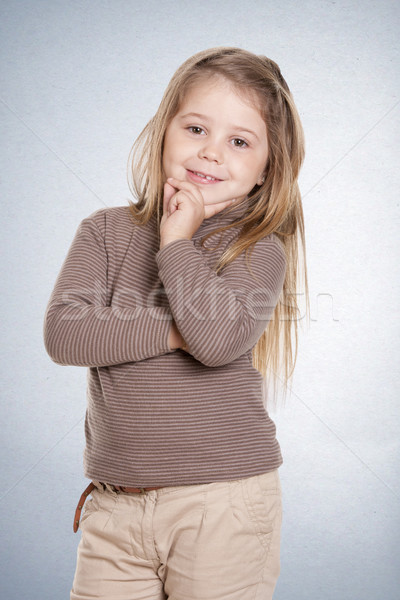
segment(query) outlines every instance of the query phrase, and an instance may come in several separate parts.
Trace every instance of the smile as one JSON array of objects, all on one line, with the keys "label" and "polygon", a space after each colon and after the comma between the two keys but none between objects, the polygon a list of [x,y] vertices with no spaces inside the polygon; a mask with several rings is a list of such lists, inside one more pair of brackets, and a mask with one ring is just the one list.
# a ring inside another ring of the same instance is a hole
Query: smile
[{"label": "smile", "polygon": [[196,182],[197,183],[209,184],[221,182],[223,180],[213,177],[213,176],[202,173],[203,172],[192,171],[188,169],[187,171],[190,179]]}]

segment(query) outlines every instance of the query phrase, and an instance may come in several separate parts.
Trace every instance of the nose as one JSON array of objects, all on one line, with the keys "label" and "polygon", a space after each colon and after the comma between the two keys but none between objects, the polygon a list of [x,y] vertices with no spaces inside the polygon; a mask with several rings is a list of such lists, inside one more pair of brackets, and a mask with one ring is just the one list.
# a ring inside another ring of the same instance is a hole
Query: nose
[{"label": "nose", "polygon": [[199,150],[199,157],[210,161],[219,164],[223,163],[223,153],[222,149],[218,143],[208,138]]}]

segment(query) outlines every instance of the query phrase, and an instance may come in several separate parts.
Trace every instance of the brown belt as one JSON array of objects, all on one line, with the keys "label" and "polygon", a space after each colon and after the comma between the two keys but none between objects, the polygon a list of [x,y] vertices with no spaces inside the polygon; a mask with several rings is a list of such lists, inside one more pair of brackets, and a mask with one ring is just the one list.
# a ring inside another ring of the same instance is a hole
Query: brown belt
[{"label": "brown belt", "polygon": [[125,493],[138,493],[143,494],[149,491],[160,489],[160,486],[156,487],[139,488],[135,488],[120,486],[116,485],[118,486],[112,486],[115,490],[124,492]]},{"label": "brown belt", "polygon": [[[86,500],[89,495],[96,487],[92,481],[87,487],[82,494],[78,503],[75,513],[74,518],[73,531],[76,532],[78,531],[81,514],[84,504]],[[123,486],[116,486],[112,485],[111,487],[116,491],[127,493],[134,493],[143,494],[149,491],[160,489],[160,487],[136,488],[127,487]]]}]

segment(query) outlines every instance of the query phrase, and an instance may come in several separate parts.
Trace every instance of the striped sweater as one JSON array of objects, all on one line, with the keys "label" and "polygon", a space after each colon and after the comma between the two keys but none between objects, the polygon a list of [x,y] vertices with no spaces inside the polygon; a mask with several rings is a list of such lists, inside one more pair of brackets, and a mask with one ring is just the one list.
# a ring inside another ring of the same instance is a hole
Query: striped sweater
[{"label": "striped sweater", "polygon": [[[58,364],[88,367],[84,465],[86,477],[117,485],[142,487],[196,484],[248,477],[275,469],[283,462],[273,424],[264,407],[262,397],[262,376],[252,365],[252,349],[266,327],[282,290],[286,265],[284,250],[276,236],[270,235],[257,242],[251,255],[249,271],[244,252],[217,274],[214,269],[217,259],[238,234],[237,227],[207,239],[206,249],[199,246],[204,234],[239,217],[247,206],[243,204],[204,220],[192,239],[173,240],[160,250],[155,216],[144,227],[134,223],[128,206],[99,209],[81,222],[63,264],[47,307],[44,322],[44,343],[49,356]],[[189,350],[170,350],[168,338],[173,318]]]}]

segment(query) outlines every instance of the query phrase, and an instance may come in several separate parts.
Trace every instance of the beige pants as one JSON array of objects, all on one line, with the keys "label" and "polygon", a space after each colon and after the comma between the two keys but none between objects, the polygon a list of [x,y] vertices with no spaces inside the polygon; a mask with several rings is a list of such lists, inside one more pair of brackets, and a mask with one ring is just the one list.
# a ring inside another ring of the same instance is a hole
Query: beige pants
[{"label": "beige pants", "polygon": [[77,566],[70,600],[271,600],[280,569],[281,494],[278,470],[258,476],[227,482],[163,488],[143,494],[129,494],[96,488],[86,503],[80,526],[83,534],[78,549]]}]

